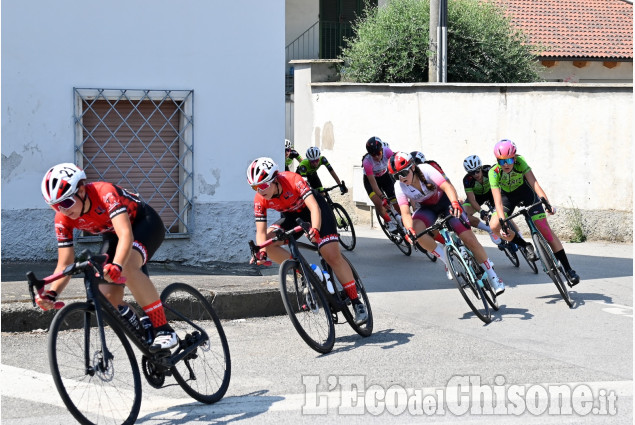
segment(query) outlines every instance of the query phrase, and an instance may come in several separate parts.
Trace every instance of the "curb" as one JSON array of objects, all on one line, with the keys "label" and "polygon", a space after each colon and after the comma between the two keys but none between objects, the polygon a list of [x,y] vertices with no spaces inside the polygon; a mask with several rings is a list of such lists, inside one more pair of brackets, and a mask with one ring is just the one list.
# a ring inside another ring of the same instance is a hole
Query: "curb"
[{"label": "curb", "polygon": [[[216,313],[221,320],[231,320],[240,318],[263,317],[282,315],[286,314],[284,306],[278,289],[269,289],[265,290],[258,290],[234,292],[225,292],[201,291],[205,297],[212,305]],[[47,330],[57,311],[43,311],[28,302],[14,302],[12,303],[3,303],[0,314],[1,332],[28,332],[40,329]],[[86,298],[78,299],[63,300],[68,304],[75,302],[84,302]],[[139,307],[132,298],[126,297],[126,301],[137,308]]]}]

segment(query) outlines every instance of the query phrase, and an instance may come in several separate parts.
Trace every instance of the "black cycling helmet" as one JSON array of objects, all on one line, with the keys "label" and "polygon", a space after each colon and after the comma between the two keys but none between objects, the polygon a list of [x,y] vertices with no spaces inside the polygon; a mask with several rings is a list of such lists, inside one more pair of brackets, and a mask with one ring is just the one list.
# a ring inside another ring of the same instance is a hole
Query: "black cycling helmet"
[{"label": "black cycling helmet", "polygon": [[377,155],[382,151],[383,151],[383,145],[381,139],[378,137],[370,137],[366,143],[366,149],[368,153],[372,156],[376,156]]}]

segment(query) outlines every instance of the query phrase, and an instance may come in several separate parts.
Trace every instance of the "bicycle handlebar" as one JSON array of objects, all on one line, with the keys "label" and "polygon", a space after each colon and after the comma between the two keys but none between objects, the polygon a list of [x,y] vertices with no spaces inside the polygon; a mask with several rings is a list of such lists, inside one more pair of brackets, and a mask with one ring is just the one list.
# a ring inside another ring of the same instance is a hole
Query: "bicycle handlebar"
[{"label": "bicycle handlebar", "polygon": [[[250,250],[253,258],[262,249],[274,243],[274,242],[282,240],[285,241],[290,239],[294,233],[302,232],[303,231],[307,234],[310,229],[310,224],[304,221],[300,218],[297,218],[296,221],[299,225],[287,231],[285,231],[279,228],[274,229],[275,236],[265,241],[257,246],[253,240],[249,241]],[[271,261],[269,264],[264,265],[271,265]]]},{"label": "bicycle handlebar", "polygon": [[328,192],[337,188],[346,187],[345,184],[345,183],[342,179],[341,183],[341,187],[340,185],[336,185],[328,188],[321,188],[323,189],[319,192]]},{"label": "bicycle handlebar", "polygon": [[537,202],[531,205],[522,207],[515,213],[508,217],[504,219],[499,217],[499,221],[503,229],[506,231],[509,227],[507,222],[520,215],[526,215],[528,210],[538,205],[543,204],[545,205],[545,210],[551,213],[552,208],[549,202],[542,196]]},{"label": "bicycle handlebar", "polygon": [[[103,266],[106,262],[108,258],[107,254],[92,255],[89,250],[84,250],[79,256],[87,258],[85,261],[77,262],[69,265],[62,271],[46,277],[42,279],[38,279],[32,271],[27,272],[26,275],[28,282],[31,299],[34,307],[36,306],[35,297],[35,289],[38,293],[42,297],[44,286],[62,278],[68,276],[79,274],[87,270],[92,267],[95,272],[95,277],[101,280],[104,280],[103,273]],[[118,283],[125,283],[125,278],[122,282],[115,282]]]}]

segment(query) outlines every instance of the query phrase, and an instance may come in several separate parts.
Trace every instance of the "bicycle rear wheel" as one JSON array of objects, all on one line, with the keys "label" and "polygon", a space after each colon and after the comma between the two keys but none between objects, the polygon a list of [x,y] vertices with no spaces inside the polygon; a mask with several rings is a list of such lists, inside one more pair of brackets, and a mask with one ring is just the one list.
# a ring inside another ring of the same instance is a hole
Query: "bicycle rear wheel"
[{"label": "bicycle rear wheel", "polygon": [[532,261],[528,258],[528,254],[527,253],[526,248],[522,247],[519,246],[519,250],[532,271],[536,274],[538,273],[538,268],[536,262],[537,261]]},{"label": "bicycle rear wheel", "polygon": [[351,268],[355,280],[358,298],[366,308],[368,314],[368,318],[366,322],[359,325],[355,324],[354,317],[355,313],[353,305],[350,301],[347,294],[343,291],[342,298],[347,300],[347,305],[342,311],[343,314],[350,326],[360,335],[364,337],[370,336],[372,334],[373,326],[373,318],[371,306],[363,284],[361,279],[357,272],[349,260],[345,256],[344,258]]},{"label": "bicycle rear wheel", "polygon": [[331,351],[334,345],[335,331],[332,314],[325,296],[316,286],[313,278],[307,278],[296,260],[288,259],[281,264],[279,273],[280,279],[280,288],[283,304],[294,327],[305,342],[313,349],[321,353],[327,353]]},{"label": "bicycle rear wheel", "polygon": [[519,266],[519,259],[516,253],[516,252],[513,251],[511,247],[511,243],[507,242],[500,242],[505,244],[503,250],[506,256],[510,261],[513,265],[514,267],[518,268]]},{"label": "bicycle rear wheel", "polygon": [[461,254],[452,246],[446,246],[445,249],[448,263],[448,267],[463,297],[475,315],[485,323],[491,323],[491,315],[485,295],[482,288],[474,280],[466,264],[463,260]]},{"label": "bicycle rear wheel", "polygon": [[566,283],[566,278],[563,279],[557,266],[551,248],[546,241],[541,235],[534,233],[532,237],[535,246],[546,270],[545,270],[556,286],[563,299],[570,308],[573,307],[573,302],[569,295]]},{"label": "bicycle rear wheel", "polygon": [[401,229],[399,224],[396,233],[392,233],[387,229],[385,221],[380,215],[377,210],[375,210],[376,216],[379,224],[385,234],[389,239],[392,242],[399,248],[399,250],[407,256],[411,256],[412,249],[411,245],[404,239],[404,233]]},{"label": "bicycle rear wheel", "polygon": [[[186,393],[198,401],[208,404],[215,403],[223,397],[227,390],[231,375],[231,361],[228,343],[221,323],[211,305],[199,291],[184,283],[172,283],[163,290],[160,297],[163,304],[168,322],[176,332],[180,343],[172,355],[177,355],[193,345],[198,346],[176,364],[171,370],[176,380]],[[201,330],[208,336],[204,340]],[[190,320],[193,324],[188,323],[185,319]]]},{"label": "bicycle rear wheel", "polygon": [[48,342],[48,353],[51,372],[58,391],[65,405],[78,422],[85,424],[110,423],[131,424],[136,421],[140,409],[142,389],[139,369],[131,346],[123,332],[111,318],[104,313],[104,330],[106,346],[110,355],[105,355],[102,350],[102,345],[93,305],[86,303],[74,303],[66,306],[56,314],[51,324]]},{"label": "bicycle rear wheel", "polygon": [[345,209],[339,203],[333,203],[332,208],[336,221],[339,237],[339,241],[342,246],[349,251],[353,250],[356,244],[356,236],[354,227],[351,219]]}]

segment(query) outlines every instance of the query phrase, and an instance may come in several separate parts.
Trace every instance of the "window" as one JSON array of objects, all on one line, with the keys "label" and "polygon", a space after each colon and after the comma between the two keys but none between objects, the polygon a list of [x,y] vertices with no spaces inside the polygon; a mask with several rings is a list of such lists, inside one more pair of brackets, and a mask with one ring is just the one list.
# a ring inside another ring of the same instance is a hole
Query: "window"
[{"label": "window", "polygon": [[137,90],[115,89],[91,89],[75,88],[75,151],[77,164],[85,169],[89,181],[103,180],[113,183],[139,194],[141,198],[158,212],[165,224],[167,236],[183,236],[190,233],[193,190],[193,90]]}]

